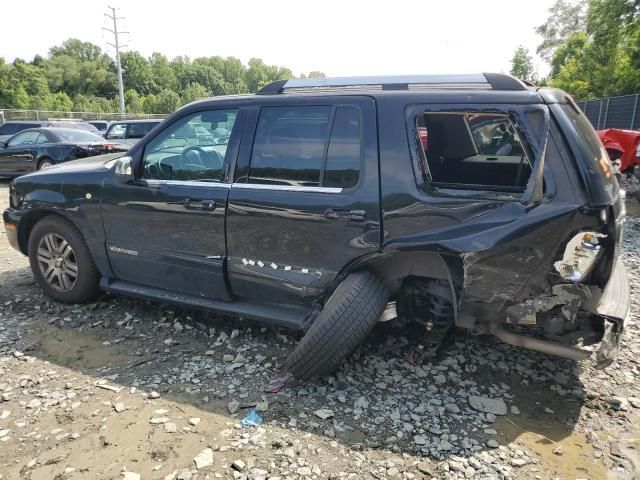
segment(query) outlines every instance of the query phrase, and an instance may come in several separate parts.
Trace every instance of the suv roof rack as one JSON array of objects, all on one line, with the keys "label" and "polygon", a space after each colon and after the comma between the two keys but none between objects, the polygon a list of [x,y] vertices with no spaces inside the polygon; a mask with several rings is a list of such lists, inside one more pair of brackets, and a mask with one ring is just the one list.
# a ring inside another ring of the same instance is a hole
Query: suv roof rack
[{"label": "suv roof rack", "polygon": [[521,81],[509,75],[493,73],[484,73],[480,74],[426,75],[342,77],[280,80],[268,84],[258,91],[258,95],[280,94],[286,91],[295,91],[303,93],[321,90],[354,90],[358,89],[397,90],[442,89],[480,89],[510,91],[522,91],[527,90],[527,86]]}]

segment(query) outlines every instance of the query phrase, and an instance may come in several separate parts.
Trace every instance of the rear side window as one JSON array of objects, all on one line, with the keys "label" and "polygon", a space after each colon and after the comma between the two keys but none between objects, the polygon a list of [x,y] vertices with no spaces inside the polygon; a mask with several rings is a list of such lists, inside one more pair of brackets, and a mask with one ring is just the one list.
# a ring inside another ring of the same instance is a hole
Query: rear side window
[{"label": "rear side window", "polygon": [[524,192],[532,172],[532,161],[522,141],[515,124],[508,115],[492,113],[470,113],[458,112],[436,113],[426,112],[416,119],[417,142],[424,155],[427,175],[434,187],[470,190],[517,192]]},{"label": "rear side window", "polygon": [[578,108],[573,102],[569,104],[562,104],[561,106],[571,123],[573,137],[577,142],[582,155],[580,156],[585,162],[590,174],[599,179],[605,191],[609,202],[614,198],[615,184],[615,176],[607,153],[588,119]]},{"label": "rear side window", "polygon": [[142,138],[152,129],[155,124],[151,123],[133,123],[129,125],[127,134],[127,138],[138,139]]},{"label": "rear side window", "polygon": [[361,123],[359,110],[353,107],[339,107],[336,111],[332,128],[322,185],[328,187],[336,187],[349,188],[353,187],[358,183],[361,159]]},{"label": "rear side window", "polygon": [[261,111],[256,131],[251,161],[249,182],[261,184],[349,188],[356,185],[360,174],[361,142],[361,123],[359,110],[353,107],[306,106],[302,107],[264,107]]},{"label": "rear side window", "polygon": [[124,139],[126,134],[126,124],[113,124],[108,130],[104,138],[111,139]]},{"label": "rear side window", "polygon": [[1,126],[0,127],[0,135],[12,135],[17,132],[17,125],[15,124],[7,123]]},{"label": "rear side window", "polygon": [[40,124],[20,123],[14,123],[8,122],[0,127],[0,135],[12,135],[26,129],[40,127]]}]

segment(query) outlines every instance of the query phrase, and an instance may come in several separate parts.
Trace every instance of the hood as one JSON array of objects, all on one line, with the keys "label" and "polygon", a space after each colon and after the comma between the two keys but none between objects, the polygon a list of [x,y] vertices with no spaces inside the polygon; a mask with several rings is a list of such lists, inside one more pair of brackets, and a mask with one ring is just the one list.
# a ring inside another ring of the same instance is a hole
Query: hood
[{"label": "hood", "polygon": [[54,165],[43,170],[38,171],[19,177],[18,180],[23,179],[28,181],[52,179],[61,174],[70,174],[93,173],[109,170],[112,165],[106,165],[111,161],[124,156],[126,152],[117,152],[108,154],[89,157],[77,160],[70,161]]}]

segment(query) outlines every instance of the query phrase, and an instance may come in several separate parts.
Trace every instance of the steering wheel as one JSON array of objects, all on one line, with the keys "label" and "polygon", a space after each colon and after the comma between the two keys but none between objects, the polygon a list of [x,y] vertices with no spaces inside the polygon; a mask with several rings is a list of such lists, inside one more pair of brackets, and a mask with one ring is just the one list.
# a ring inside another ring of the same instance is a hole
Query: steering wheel
[{"label": "steering wheel", "polygon": [[[181,152],[180,157],[180,161],[181,169],[184,169],[184,165],[188,164],[201,166],[204,167],[202,160],[207,154],[201,147],[197,146],[191,146],[186,148]],[[197,163],[190,160],[187,155],[191,152],[198,152],[197,159]]]}]

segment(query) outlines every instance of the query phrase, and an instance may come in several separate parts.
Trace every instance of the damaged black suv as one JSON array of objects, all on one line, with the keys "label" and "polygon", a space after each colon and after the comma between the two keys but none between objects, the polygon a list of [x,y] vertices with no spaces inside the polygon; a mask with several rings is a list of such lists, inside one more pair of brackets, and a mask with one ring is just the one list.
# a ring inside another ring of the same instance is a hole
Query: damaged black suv
[{"label": "damaged black suv", "polygon": [[478,74],[288,80],[271,83],[254,95],[213,98],[189,104],[162,122],[128,152],[67,163],[18,178],[10,187],[10,208],[3,213],[10,244],[29,257],[35,279],[49,297],[62,302],[85,302],[105,291],[195,307],[298,329],[306,333],[287,361],[287,369],[302,379],[330,372],[362,341],[376,322],[399,317],[422,325],[428,350],[434,350],[452,326],[493,335],[507,343],[581,361],[597,351],[596,364],[603,367],[613,361],[630,304],[625,270],[618,258],[625,212],[622,196],[606,153],[589,122],[570,97],[560,90],[532,87],[504,74]]}]

